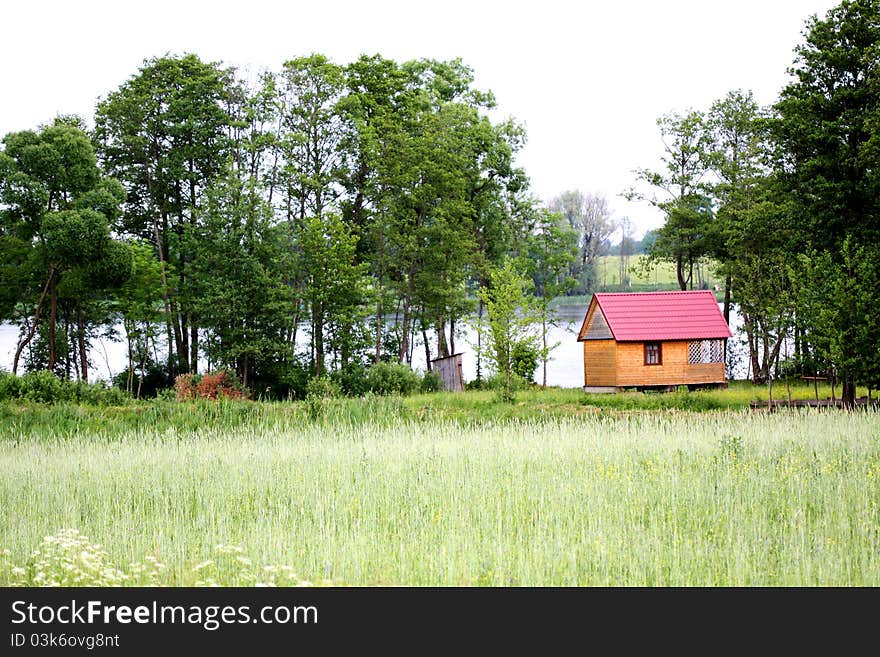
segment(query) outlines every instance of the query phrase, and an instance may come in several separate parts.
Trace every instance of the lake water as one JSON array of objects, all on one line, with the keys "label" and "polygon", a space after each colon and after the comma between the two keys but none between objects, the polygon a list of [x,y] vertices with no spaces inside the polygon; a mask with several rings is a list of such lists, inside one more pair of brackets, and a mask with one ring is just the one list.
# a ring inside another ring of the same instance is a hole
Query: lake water
[{"label": "lake water", "polygon": [[[583,383],[583,347],[576,339],[586,311],[586,306],[563,306],[557,309],[558,325],[549,327],[548,344],[560,343],[551,353],[547,368],[547,385],[569,388],[581,387]],[[103,339],[92,340],[90,346],[90,380],[100,379],[108,380],[127,366],[126,346],[120,326],[117,330],[118,341]],[[476,334],[469,328],[462,325],[455,341],[456,351],[462,353],[462,368],[465,381],[472,381],[476,375],[476,359],[472,345],[476,343]],[[18,335],[17,327],[7,324],[0,324],[0,368],[11,371]],[[420,333],[416,333],[412,367],[421,371],[425,371],[425,353]],[[308,339],[304,329],[297,333],[301,349],[307,348]],[[740,323],[736,314],[732,313],[731,326],[735,336]],[[433,355],[436,355],[436,339],[429,333]],[[540,383],[543,376],[540,364],[534,379]],[[744,374],[735,370],[733,375],[740,376]]]}]

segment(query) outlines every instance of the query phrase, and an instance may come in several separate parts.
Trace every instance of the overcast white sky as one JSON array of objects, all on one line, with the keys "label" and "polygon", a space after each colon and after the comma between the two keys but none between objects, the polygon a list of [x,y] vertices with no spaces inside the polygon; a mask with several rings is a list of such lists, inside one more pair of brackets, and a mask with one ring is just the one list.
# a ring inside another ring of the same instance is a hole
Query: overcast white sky
[{"label": "overcast white sky", "polygon": [[731,89],[752,89],[759,103],[771,104],[784,84],[807,17],[838,5],[837,0],[609,0],[600,2],[451,0],[432,2],[326,0],[275,2],[264,0],[196,2],[157,0],[151,2],[32,0],[2,3],[0,49],[0,133],[33,128],[60,113],[83,115],[91,124],[95,102],[133,75],[146,57],[186,53],[252,70],[275,69],[292,57],[318,52],[343,65],[363,54],[378,54],[400,61],[422,57],[442,59],[460,57],[474,69],[477,86],[496,93],[499,117],[513,116],[527,127],[528,143],[517,161],[529,173],[534,193],[544,200],[572,187],[605,195],[618,218],[630,216],[639,234],[662,223],[659,213],[643,203],[629,203],[618,196],[634,182],[632,169],[657,166],[662,147],[655,121],[663,113],[705,107]]}]

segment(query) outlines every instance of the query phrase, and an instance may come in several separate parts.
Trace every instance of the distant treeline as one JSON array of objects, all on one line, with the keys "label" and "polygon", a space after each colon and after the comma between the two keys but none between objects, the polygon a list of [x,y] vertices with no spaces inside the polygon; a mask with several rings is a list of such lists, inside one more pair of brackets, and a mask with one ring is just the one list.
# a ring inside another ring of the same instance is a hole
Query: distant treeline
[{"label": "distant treeline", "polygon": [[768,381],[787,368],[839,377],[849,399],[856,383],[880,385],[880,83],[880,0],[852,0],[807,23],[805,42],[796,49],[792,80],[773,107],[759,108],[749,92],[733,91],[707,109],[660,117],[664,168],[637,171],[638,188],[628,193],[662,209],[666,224],[637,242],[629,219],[614,220],[603,197],[571,190],[544,204],[530,194],[527,174],[514,163],[526,133],[513,119],[492,122],[493,94],[474,88],[472,72],[461,60],[398,62],[373,55],[342,66],[319,54],[294,59],[248,83],[233,69],[188,55],[153,58],[96,105],[93,130],[79,117],[59,117],[50,125],[4,136],[0,161],[0,318],[21,328],[12,369],[49,370],[61,377],[88,380],[88,341],[122,323],[130,357],[123,385],[132,392],[149,377],[159,387],[207,362],[236,372],[245,386],[284,394],[292,380],[382,362],[410,363],[418,335],[428,361],[455,352],[456,327],[473,312],[481,316],[494,271],[518,271],[543,310],[540,323],[546,332],[548,299],[564,294],[588,294],[598,287],[598,257],[609,252],[619,256],[621,286],[636,263],[672,262],[680,289],[694,288],[700,266],[712,261],[725,285],[725,315],[736,302],[744,319],[751,374],[756,381]]},{"label": "distant treeline", "polygon": [[[411,362],[415,335],[421,335],[427,361],[453,352],[457,321],[481,308],[474,292],[489,283],[491,270],[511,258],[539,296],[554,296],[568,287],[568,265],[575,257],[576,233],[530,195],[527,176],[513,161],[526,136],[514,120],[493,122],[485,115],[495,102],[491,93],[474,89],[471,70],[460,61],[423,60],[400,63],[373,55],[342,66],[319,54],[292,60],[248,84],[232,69],[188,55],[149,59],[131,78],[97,104],[92,131],[79,117],[61,117],[39,129],[6,135],[0,155],[0,281],[0,317],[21,327],[12,369],[49,370],[62,377],[88,380],[88,340],[122,322],[130,356],[125,385],[130,391],[167,385],[180,373],[197,372],[199,361],[236,371],[244,385],[284,395],[304,371],[316,375],[368,363]],[[394,316],[390,329],[382,319]]]}]

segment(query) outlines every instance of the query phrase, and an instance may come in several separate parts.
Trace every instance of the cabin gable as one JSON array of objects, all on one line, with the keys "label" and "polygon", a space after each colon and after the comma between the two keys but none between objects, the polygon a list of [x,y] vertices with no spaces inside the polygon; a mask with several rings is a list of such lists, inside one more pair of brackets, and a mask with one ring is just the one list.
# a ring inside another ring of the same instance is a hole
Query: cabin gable
[{"label": "cabin gable", "polygon": [[590,305],[578,337],[578,341],[593,340],[606,340],[615,338],[599,305],[594,299]]}]

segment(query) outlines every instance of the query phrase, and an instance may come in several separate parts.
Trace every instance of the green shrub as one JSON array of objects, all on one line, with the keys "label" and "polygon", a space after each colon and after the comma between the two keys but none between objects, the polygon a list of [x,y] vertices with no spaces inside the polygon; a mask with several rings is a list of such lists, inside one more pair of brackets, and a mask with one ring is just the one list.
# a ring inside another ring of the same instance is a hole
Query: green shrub
[{"label": "green shrub", "polygon": [[539,352],[537,348],[520,342],[513,345],[511,352],[511,357],[513,362],[512,367],[514,373],[526,381],[530,382],[534,382],[534,373],[537,368],[539,359]]},{"label": "green shrub", "polygon": [[376,394],[398,394],[407,395],[415,393],[420,388],[421,379],[409,366],[401,364],[379,363],[369,368],[366,375],[367,391]]},{"label": "green shrub", "polygon": [[436,372],[430,371],[426,371],[422,379],[420,387],[423,393],[437,392],[443,389],[443,383],[441,377]]},{"label": "green shrub", "polygon": [[338,384],[345,395],[356,397],[360,397],[369,392],[369,387],[367,375],[370,369],[360,364],[350,364],[343,368],[333,372],[329,377]]},{"label": "green shrub", "polygon": [[325,376],[312,378],[307,384],[305,401],[308,414],[312,420],[316,420],[324,416],[332,401],[337,398],[342,396],[342,391],[338,383]]},{"label": "green shrub", "polygon": [[0,401],[19,399],[36,403],[55,404],[68,402],[107,406],[124,404],[129,398],[125,392],[113,387],[109,387],[102,380],[95,383],[75,382],[59,378],[47,370],[31,371],[20,377],[0,371]]},{"label": "green shrub", "polygon": [[511,373],[510,379],[509,396],[508,391],[506,378],[504,374],[495,374],[486,381],[486,387],[494,391],[497,399],[504,402],[514,401],[516,393],[525,390],[529,387],[529,382],[521,376],[515,373]]},{"label": "green shrub", "polygon": [[20,388],[19,397],[30,401],[42,403],[54,403],[64,401],[69,401],[71,396],[70,392],[61,380],[48,370],[39,370],[26,373],[20,380]]},{"label": "green shrub", "polygon": [[[136,370],[133,375],[132,382],[132,396],[138,396],[144,399],[157,397],[160,391],[173,387],[174,379],[169,374],[165,366],[157,363],[150,359],[145,366],[142,379],[140,372]],[[114,386],[124,391],[127,389],[129,372],[127,367],[113,377],[112,382]]]},{"label": "green shrub", "polygon": [[299,362],[272,362],[258,364],[256,371],[251,380],[251,385],[258,398],[274,400],[299,400],[304,399],[307,393],[306,387],[312,375],[311,369]]},{"label": "green shrub", "polygon": [[308,381],[306,388],[306,398],[311,397],[315,398],[328,399],[337,398],[342,396],[342,391],[340,386],[330,378],[325,375],[320,377],[314,377]]},{"label": "green shrub", "polygon": [[93,384],[90,384],[82,382],[70,383],[73,388],[73,394],[72,399],[81,403],[96,405],[122,405],[130,398],[125,391],[115,387],[109,387],[104,381],[99,381]]},{"label": "green shrub", "polygon": [[16,399],[20,397],[20,378],[4,371],[0,371],[0,401]]}]

